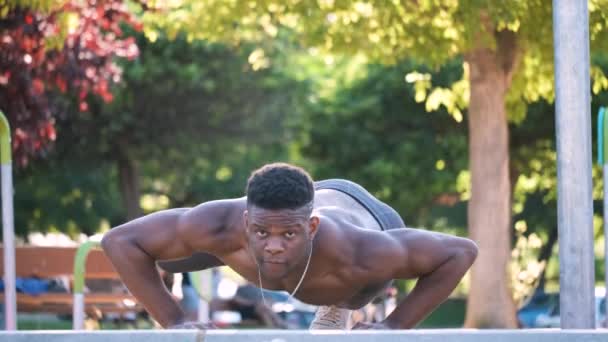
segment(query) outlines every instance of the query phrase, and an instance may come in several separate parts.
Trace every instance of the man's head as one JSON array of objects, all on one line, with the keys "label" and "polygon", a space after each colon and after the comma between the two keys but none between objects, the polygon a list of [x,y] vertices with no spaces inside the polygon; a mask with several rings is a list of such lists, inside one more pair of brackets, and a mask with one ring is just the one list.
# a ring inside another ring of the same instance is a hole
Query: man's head
[{"label": "man's head", "polygon": [[283,163],[275,163],[266,165],[252,173],[248,181],[246,190],[247,200],[247,209],[244,215],[250,246],[263,274],[267,278],[280,279],[306,261],[311,247],[311,242],[317,230],[319,219],[315,216],[311,216],[313,207],[314,195],[314,186],[310,175],[304,170],[298,167]]}]

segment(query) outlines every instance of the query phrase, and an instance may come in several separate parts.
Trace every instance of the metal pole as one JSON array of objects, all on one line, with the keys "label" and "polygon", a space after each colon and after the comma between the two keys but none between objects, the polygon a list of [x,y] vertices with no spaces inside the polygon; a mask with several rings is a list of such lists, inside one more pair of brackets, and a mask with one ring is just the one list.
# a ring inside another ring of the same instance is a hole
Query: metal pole
[{"label": "metal pole", "polygon": [[210,312],[209,303],[212,297],[211,292],[212,291],[211,286],[212,279],[211,278],[212,270],[203,270],[198,272],[198,286],[199,300],[198,309],[199,307],[198,315],[198,319],[200,322],[207,323],[210,321]]},{"label": "metal pole", "polygon": [[93,241],[88,241],[80,245],[76,253],[74,261],[74,271],[73,279],[74,283],[73,288],[73,330],[84,330],[85,312],[84,293],[84,289],[86,266],[86,260],[90,250],[96,247],[99,247],[100,243]]},{"label": "metal pole", "polygon": [[210,314],[209,303],[205,300],[201,298],[199,298],[198,309],[198,321],[203,323],[207,323],[210,322]]},{"label": "metal pole", "polygon": [[4,246],[4,284],[5,308],[6,330],[16,330],[17,326],[16,321],[17,314],[16,305],[15,253],[14,238],[13,197],[12,167],[10,126],[4,114],[0,110],[0,149],[2,200],[3,244]]},{"label": "metal pole", "polygon": [[560,305],[561,327],[567,329],[591,329],[595,327],[594,295],[593,210],[592,204],[590,95],[588,9],[586,0],[553,0],[553,16],[556,110],[556,131],[558,186],[558,222],[560,259]]},{"label": "metal pole", "polygon": [[[604,213],[603,217],[604,225],[604,287],[606,291],[604,295],[604,320],[608,320],[608,159],[606,156],[608,141],[606,138],[606,132],[608,132],[608,120],[606,120],[606,108],[600,108],[597,120],[597,140],[598,144],[597,148],[598,154],[598,162],[602,167],[603,171],[604,195]],[[604,328],[608,328],[607,322],[600,322]]]},{"label": "metal pole", "polygon": [[[608,164],[604,163],[603,166],[603,190],[604,194],[603,199],[603,206],[604,238],[604,260],[605,266],[604,270],[605,276],[605,304],[604,311],[605,319],[608,319]],[[600,323],[605,324],[604,321]]]}]

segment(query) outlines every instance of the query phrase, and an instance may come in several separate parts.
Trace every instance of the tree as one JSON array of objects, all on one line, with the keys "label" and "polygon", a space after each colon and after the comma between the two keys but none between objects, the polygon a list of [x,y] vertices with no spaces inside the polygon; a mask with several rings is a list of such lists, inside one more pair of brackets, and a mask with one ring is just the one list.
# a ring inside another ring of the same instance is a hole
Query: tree
[{"label": "tree", "polygon": [[[140,214],[171,207],[189,207],[213,199],[243,196],[245,183],[251,171],[266,162],[290,159],[290,143],[294,132],[289,123],[302,112],[303,85],[271,67],[254,73],[246,59],[248,52],[234,51],[224,46],[199,42],[188,42],[183,36],[170,40],[160,37],[153,43],[136,34],[140,55],[134,60],[123,63],[123,83],[112,88],[113,102],[109,104],[98,98],[90,98],[87,112],[76,112],[77,105],[56,121],[57,141],[46,158],[33,160],[16,174],[16,220],[17,234],[24,235],[33,231],[59,230],[63,232],[92,234],[105,227],[114,226]],[[134,165],[127,174],[120,165]]]},{"label": "tree", "polygon": [[[310,105],[310,110],[301,126],[305,134],[302,149],[303,156],[310,160],[312,172],[317,179],[343,177],[361,183],[373,194],[399,211],[406,224],[411,227],[425,226],[432,229],[465,232],[464,226],[442,215],[436,215],[435,206],[452,206],[461,201],[455,180],[462,171],[466,170],[466,127],[452,119],[442,108],[427,114],[424,104],[416,102],[414,85],[403,82],[403,75],[418,70],[423,67],[407,61],[391,66],[351,62],[347,57],[325,68],[331,71],[338,86],[330,96],[320,97],[323,90],[316,87],[317,100]],[[432,75],[435,80],[446,86],[460,79],[462,70],[457,60]],[[350,82],[344,81],[338,75],[342,69],[355,69],[365,74]],[[323,125],[315,124],[322,121]]]},{"label": "tree", "polygon": [[[289,133],[286,127],[290,117],[297,115],[299,84],[272,68],[254,73],[243,54],[218,44],[189,41],[182,35],[170,40],[160,36],[153,43],[139,34],[137,42],[141,52],[137,59],[124,65],[123,82],[113,89],[114,102],[110,104],[99,101],[91,101],[88,110],[78,116],[70,115],[64,120],[58,120],[58,133],[62,136],[57,145],[57,154],[60,158],[77,159],[91,165],[108,162],[116,167],[120,191],[126,211],[126,219],[133,219],[143,213],[140,203],[141,195],[147,192],[164,196],[170,200],[171,206],[189,205],[210,198],[209,186],[211,181],[231,183],[232,178],[242,175],[241,165],[253,165],[252,155],[267,159],[273,152],[282,153],[286,149],[274,146],[286,138]],[[266,148],[267,152],[255,152],[256,148]]]},{"label": "tree", "polygon": [[54,160],[52,151],[49,159],[43,159],[39,158],[31,161],[26,168],[19,169],[15,178],[15,226],[17,236],[25,237],[31,232],[62,232],[74,237],[81,233],[88,235],[92,235],[124,220],[123,211],[120,201],[120,194],[117,187],[116,174],[109,165],[98,164],[94,167],[76,161]]},{"label": "tree", "polygon": [[16,162],[23,167],[31,157],[47,153],[56,137],[55,120],[65,114],[65,97],[76,97],[80,111],[86,111],[89,104],[89,95],[100,97],[106,102],[112,101],[110,86],[120,80],[121,70],[115,63],[115,57],[133,59],[139,52],[133,38],[124,36],[122,25],[138,28],[139,24],[122,0],[53,1],[49,0],[32,3],[11,0],[0,8],[0,106],[7,116],[12,128],[13,149]]},{"label": "tree", "polygon": [[[526,103],[541,98],[553,100],[551,8],[547,1],[508,1],[492,2],[444,0],[396,1],[377,3],[325,0],[314,3],[293,0],[285,2],[263,1],[237,1],[227,2],[184,0],[155,21],[155,25],[166,27],[175,32],[186,26],[192,37],[236,42],[268,36],[274,37],[284,29],[295,32],[304,45],[341,53],[362,52],[371,57],[388,63],[410,57],[434,68],[459,55],[464,58],[466,82],[453,89],[437,88],[428,93],[432,83],[425,75],[415,75],[410,79],[417,83],[421,98],[431,110],[443,104],[458,120],[463,120],[462,111],[468,107],[469,145],[469,166],[471,174],[471,195],[468,208],[469,235],[480,245],[480,256],[471,271],[472,279],[465,325],[469,327],[512,328],[516,326],[515,307],[508,284],[508,265],[510,257],[511,203],[512,186],[509,175],[509,120],[520,121],[524,116]],[[590,32],[592,50],[605,49],[608,43],[606,25],[608,3],[604,0],[590,0]],[[592,68],[596,91],[608,82],[600,69]],[[264,53],[257,53],[252,59],[263,58]]]}]

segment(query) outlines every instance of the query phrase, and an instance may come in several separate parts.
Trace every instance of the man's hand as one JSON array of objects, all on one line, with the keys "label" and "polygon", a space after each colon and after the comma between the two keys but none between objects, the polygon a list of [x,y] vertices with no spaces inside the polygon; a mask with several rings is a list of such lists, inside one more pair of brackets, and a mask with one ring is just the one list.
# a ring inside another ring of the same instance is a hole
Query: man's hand
[{"label": "man's hand", "polygon": [[200,330],[217,329],[217,326],[210,322],[209,323],[197,322],[185,322],[168,327],[167,329],[195,329]]},{"label": "man's hand", "polygon": [[353,326],[352,330],[382,330],[391,329],[389,326],[384,323],[376,323],[358,322]]}]

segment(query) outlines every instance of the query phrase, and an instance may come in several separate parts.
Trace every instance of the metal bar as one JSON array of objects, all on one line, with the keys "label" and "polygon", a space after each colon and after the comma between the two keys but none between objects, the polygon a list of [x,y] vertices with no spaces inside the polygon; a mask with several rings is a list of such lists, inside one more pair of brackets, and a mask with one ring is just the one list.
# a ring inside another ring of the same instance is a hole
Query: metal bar
[{"label": "metal bar", "polygon": [[73,279],[74,283],[73,290],[74,295],[73,306],[73,330],[83,330],[85,317],[84,306],[84,283],[86,263],[86,259],[90,250],[100,245],[99,242],[92,241],[88,241],[79,246],[76,253],[74,263],[74,274]]},{"label": "metal bar", "polygon": [[15,263],[14,228],[13,193],[12,168],[11,143],[11,136],[9,122],[0,110],[0,151],[1,173],[2,199],[3,244],[4,246],[4,285],[5,307],[5,326],[6,330],[17,330],[16,286]]},{"label": "metal bar", "polygon": [[560,305],[561,327],[569,329],[591,329],[595,327],[594,292],[594,273],[592,183],[591,170],[592,163],[591,148],[591,125],[589,60],[589,19],[587,1],[553,0],[553,17],[556,111],[556,131],[558,186],[558,222],[560,259]]},{"label": "metal bar", "polygon": [[514,330],[466,329],[426,329],[398,330],[356,330],[350,331],[328,330],[268,330],[264,329],[250,330],[242,330],[228,329],[226,330],[151,330],[53,331],[0,332],[0,342],[119,342],[227,342],[265,342],[269,341],[286,342],[366,342],[370,341],[385,342],[399,342],[403,341],[414,342],[483,342],[487,341],[498,342],[569,342],[574,341],[597,342],[605,342],[608,338],[608,330],[567,330],[545,329]]},{"label": "metal bar", "polygon": [[[608,163],[603,164],[603,217],[604,239],[604,263],[605,287],[606,291],[605,296],[605,301],[604,314],[606,319],[608,319]],[[606,324],[606,322],[602,322],[600,323]]]},{"label": "metal bar", "polygon": [[84,297],[84,293],[73,293],[73,330],[84,330],[85,312]]},{"label": "metal bar", "polygon": [[605,297],[605,304],[604,309],[605,321],[600,323],[604,327],[608,327],[608,301],[608,160],[606,157],[607,150],[605,145],[608,143],[606,140],[606,134],[608,131],[608,120],[606,120],[606,108],[600,107],[598,115],[598,163],[603,167],[603,218],[604,240],[604,260],[605,290],[606,288]]}]

